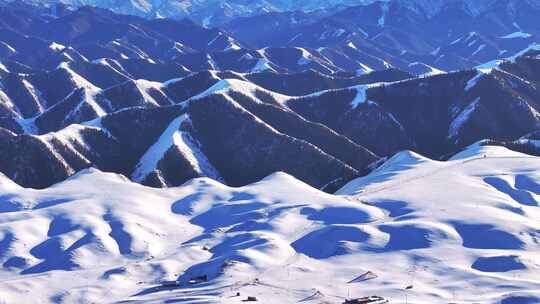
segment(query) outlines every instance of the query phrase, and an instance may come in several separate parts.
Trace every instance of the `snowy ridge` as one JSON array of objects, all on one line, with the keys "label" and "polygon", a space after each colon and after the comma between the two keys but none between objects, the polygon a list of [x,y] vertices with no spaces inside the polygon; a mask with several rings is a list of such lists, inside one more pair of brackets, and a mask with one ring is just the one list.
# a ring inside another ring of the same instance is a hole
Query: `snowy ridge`
[{"label": "snowy ridge", "polygon": [[485,78],[483,77],[491,73],[491,70],[477,69],[477,74],[467,82],[465,89],[465,91],[469,91],[475,87],[481,79]]},{"label": "snowy ridge", "polygon": [[63,62],[56,68],[58,69],[62,69],[64,70],[70,75],[72,83],[78,88],[86,88],[90,90],[91,91],[95,91],[100,89],[98,88],[87,80],[78,74],[70,68],[69,63],[65,62]]},{"label": "snowy ridge", "polygon": [[265,58],[260,58],[252,69],[251,72],[254,73],[266,71],[270,71],[275,72],[275,70],[271,67],[270,62],[269,60]]},{"label": "snowy ridge", "polygon": [[[102,91],[99,89],[94,90],[86,88],[83,88],[82,91],[83,96],[80,102],[77,107],[72,110],[66,117],[63,121],[68,121],[71,119],[73,119],[79,115],[81,110],[84,106],[89,106],[92,111],[98,116],[103,116],[107,114],[106,110],[103,109],[96,100],[95,97]],[[69,98],[71,96],[65,98]]]},{"label": "snowy ridge", "polygon": [[19,110],[13,103],[9,97],[4,91],[0,89],[0,107],[1,107],[6,110],[10,111],[12,115],[16,117],[20,115]]},{"label": "snowy ridge", "polygon": [[[77,107],[72,110],[66,117],[63,121],[68,121],[80,114],[82,107],[87,106],[98,116],[102,116],[106,115],[107,111],[103,109],[101,105],[96,101],[96,96],[100,94],[102,90],[94,85],[84,78],[72,70],[66,62],[62,62],[58,68],[66,70],[68,72],[75,87],[82,90],[82,97],[80,102]],[[74,90],[71,94],[64,99],[65,100],[69,99],[72,95],[77,93],[77,90]],[[59,106],[61,102],[60,103],[54,106]]]},{"label": "snowy ridge", "polygon": [[136,182],[142,182],[151,172],[158,170],[157,166],[159,162],[164,156],[167,151],[180,140],[181,134],[179,130],[182,123],[188,119],[188,116],[185,114],[173,120],[157,141],[150,147],[140,160],[134,172],[130,178]]},{"label": "snowy ridge", "polygon": [[81,123],[81,125],[90,127],[100,131],[107,135],[109,138],[114,139],[116,138],[111,134],[109,130],[104,127],[102,123],[102,117],[99,117],[92,120],[85,122]]},{"label": "snowy ridge", "polygon": [[489,71],[493,69],[498,67],[505,62],[513,63],[520,57],[531,51],[540,51],[540,44],[536,43],[533,43],[526,48],[512,56],[501,59],[494,60],[483,64],[476,67],[476,69],[487,71]]},{"label": "snowy ridge", "polygon": [[528,38],[532,37],[532,35],[528,33],[524,33],[524,32],[519,31],[517,32],[516,32],[500,37],[502,39],[509,39],[524,38]]},{"label": "snowy ridge", "polygon": [[66,47],[65,46],[55,42],[52,42],[49,46],[50,49],[56,52],[60,52],[66,49]]},{"label": "snowy ridge", "polygon": [[419,75],[419,77],[426,77],[438,75],[442,74],[446,74],[446,72],[424,63],[418,62],[414,62],[410,64],[409,63],[409,67],[415,69],[425,70],[427,71]]},{"label": "snowy ridge", "polygon": [[[73,124],[57,132],[49,133],[44,135],[34,136],[39,139],[53,152],[56,157],[60,160],[67,166],[65,159],[56,152],[53,146],[53,142],[57,140],[59,141],[68,149],[80,159],[84,161],[88,166],[92,162],[89,160],[74,147],[76,146],[87,150],[87,145],[81,133],[84,129],[93,127]],[[76,173],[73,170],[72,173]]]},{"label": "snowy ridge", "polygon": [[471,145],[462,151],[456,154],[449,159],[451,161],[463,161],[472,160],[485,157],[510,158],[527,158],[531,156],[510,150],[504,147],[498,146],[491,146],[487,145],[486,141],[482,140]]},{"label": "snowy ridge", "polygon": [[1,61],[0,63],[0,72],[9,73],[9,71],[7,67],[3,64],[2,63]]},{"label": "snowy ridge", "polygon": [[365,85],[360,85],[338,89],[322,90],[324,91],[317,92],[303,96],[288,97],[292,100],[303,99],[315,98],[328,93],[341,90],[351,90],[356,92],[355,96],[350,103],[351,109],[356,109],[360,105],[365,103],[372,104],[376,104],[376,103],[367,99],[367,89],[374,88],[394,83],[400,83],[399,82],[385,82],[373,83]]},{"label": "snowy ridge", "polygon": [[450,139],[458,136],[461,128],[468,121],[470,117],[477,108],[479,106],[480,98],[481,97],[478,97],[464,109],[460,112],[458,116],[451,122],[448,133],[448,138]]},{"label": "snowy ridge", "polygon": [[[160,91],[167,85],[157,82],[155,82],[142,79],[135,80],[135,82],[138,89],[141,93],[145,101],[155,106],[159,106],[160,105],[148,92],[152,89],[159,91]],[[173,100],[169,100],[170,103],[173,104]]]},{"label": "snowy ridge", "polygon": [[298,60],[298,65],[307,65],[311,63],[312,61],[312,56],[306,49],[302,48],[295,48],[298,49],[301,53],[301,55],[299,59]]},{"label": "snowy ridge", "polygon": [[[156,142],[148,150],[141,158],[132,175],[132,180],[136,182],[143,182],[146,177],[151,173],[157,171],[159,175],[158,163],[173,146],[184,156],[198,174],[217,180],[222,180],[217,171],[199,148],[198,144],[189,133],[181,130],[182,124],[189,123],[189,117],[186,113],[172,121],[164,132]],[[167,184],[163,181],[165,185]]]},{"label": "snowy ridge", "polygon": [[342,195],[346,194],[351,195],[361,194],[368,188],[372,188],[379,189],[380,184],[389,183],[392,181],[387,178],[397,173],[405,174],[406,169],[415,168],[426,163],[430,163],[435,165],[439,164],[443,164],[422,156],[412,151],[406,150],[408,151],[403,151],[396,154],[386,161],[367,176],[353,180],[336,192],[337,195]]},{"label": "snowy ridge", "polygon": [[479,46],[471,55],[472,56],[474,56],[481,52],[486,46],[487,45],[483,44]]},{"label": "snowy ridge", "polygon": [[[117,67],[121,66],[117,60],[105,58],[101,58],[93,61],[92,60],[92,64],[100,65],[105,66],[109,68],[115,72],[126,77],[128,76],[124,73],[125,72],[119,70]],[[154,63],[151,59],[147,59],[150,63]],[[114,66],[110,63],[111,61],[114,65]],[[142,58],[140,59],[144,59],[146,58]]]},{"label": "snowy ridge", "polygon": [[[83,134],[84,131],[88,129],[93,129],[102,132],[109,137],[113,138],[111,134],[105,129],[104,129],[99,125],[98,120],[95,120],[83,125],[77,124],[72,124],[57,132],[53,132],[41,135],[31,135],[40,140],[57,160],[62,163],[65,168],[68,168],[69,175],[76,173],[74,169],[70,167],[62,155],[56,151],[55,145],[59,143],[63,145],[63,147],[75,155],[88,166],[90,166],[92,162],[81,153],[80,149],[88,151],[91,150],[85,140]],[[28,134],[36,134],[35,130],[30,130],[34,132]],[[27,128],[36,127],[34,126],[28,126]],[[26,123],[30,125],[30,122]]]},{"label": "snowy ridge", "polygon": [[255,95],[255,91],[260,91],[269,94],[276,99],[276,101],[282,104],[286,104],[284,103],[292,97],[270,91],[256,85],[250,82],[240,80],[236,79],[222,79],[212,86],[203,92],[191,98],[192,101],[202,99],[211,95],[216,94],[227,94],[228,91],[234,91],[246,94],[252,98],[252,99],[257,101],[258,99]]},{"label": "snowy ridge", "polygon": [[38,110],[41,114],[44,110],[44,108],[47,104],[46,100],[42,97],[42,93],[31,84],[28,80],[24,79],[23,78],[22,82],[26,89],[31,95],[34,100],[35,100],[37,105],[38,105]]},{"label": "snowy ridge", "polygon": [[356,71],[356,75],[359,76],[369,74],[375,71],[376,70],[374,70],[368,66],[362,63],[359,63],[361,67],[361,68]]},{"label": "snowy ridge", "polygon": [[194,168],[199,175],[211,178],[211,179],[223,182],[224,180],[220,176],[217,170],[211,163],[208,159],[200,149],[199,145],[193,137],[189,133],[185,132],[181,132],[181,134],[175,134],[174,139],[175,145],[182,153],[187,159]]},{"label": "snowy ridge", "polygon": [[50,151],[51,155],[65,168],[67,173],[70,175],[72,175],[76,173],[74,169],[70,166],[69,165],[62,155],[56,151],[56,150],[49,140],[48,141],[49,138],[38,137],[36,136],[46,148],[46,149]]},{"label": "snowy ridge", "polygon": [[206,55],[208,64],[210,68],[210,69],[215,71],[219,70],[219,67],[210,54],[208,54]]}]

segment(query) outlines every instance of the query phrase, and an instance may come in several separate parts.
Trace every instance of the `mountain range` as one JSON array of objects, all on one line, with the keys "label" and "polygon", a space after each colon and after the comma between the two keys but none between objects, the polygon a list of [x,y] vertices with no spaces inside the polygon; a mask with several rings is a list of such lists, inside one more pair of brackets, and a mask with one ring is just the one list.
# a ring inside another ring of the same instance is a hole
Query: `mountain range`
[{"label": "mountain range", "polygon": [[226,303],[342,303],[351,297],[364,304],[405,303],[458,303],[515,304],[540,302],[540,216],[540,29],[538,0],[450,1],[397,0],[393,1],[106,1],[0,1],[0,303]]},{"label": "mountain range", "polygon": [[[122,174],[137,182],[156,187],[178,186],[195,177],[210,177],[235,187],[254,182],[276,171],[284,171],[315,187],[331,192],[353,178],[366,174],[387,157],[405,149],[411,149],[433,158],[442,158],[479,140],[490,139],[509,144],[540,131],[538,44],[534,44],[539,27],[534,27],[534,8],[524,3],[521,31],[502,36],[488,35],[483,19],[464,28],[459,25],[433,27],[431,31],[446,31],[449,37],[409,34],[432,21],[401,5],[380,3],[347,8],[314,23],[290,23],[291,13],[266,14],[259,18],[239,18],[222,29],[208,29],[188,20],[158,19],[150,20],[86,6],[59,17],[48,16],[40,7],[21,8],[20,4],[7,4],[1,8],[0,35],[0,145],[4,152],[0,159],[0,171],[24,187],[45,188],[89,167]],[[295,37],[285,44],[281,36],[257,35],[253,31],[275,16],[284,18],[284,23],[276,22],[271,28],[293,27],[286,33]],[[500,31],[519,25],[505,10],[499,10]],[[380,13],[388,14],[382,25]],[[516,143],[521,149],[536,150]]]},{"label": "mountain range", "polygon": [[[212,0],[208,1],[192,0],[132,0],[126,1],[104,0],[15,0],[35,5],[53,7],[57,4],[65,5],[74,8],[87,5],[110,9],[118,13],[143,16],[150,18],[162,17],[173,18],[191,18],[207,25],[219,25],[236,18],[254,16],[274,12],[291,12],[296,11],[313,12],[317,15],[323,16],[343,8],[376,3],[397,3],[423,13],[431,17],[449,7],[456,6],[462,6],[469,15],[477,15],[485,13],[497,5],[500,0],[375,0],[333,0],[319,1],[299,0],[295,1],[287,0],[257,0],[253,1],[233,0]],[[515,10],[516,5],[520,3],[527,3],[538,7],[540,3],[536,0],[512,0],[507,2],[507,10]],[[3,0],[8,2],[13,0]]]}]

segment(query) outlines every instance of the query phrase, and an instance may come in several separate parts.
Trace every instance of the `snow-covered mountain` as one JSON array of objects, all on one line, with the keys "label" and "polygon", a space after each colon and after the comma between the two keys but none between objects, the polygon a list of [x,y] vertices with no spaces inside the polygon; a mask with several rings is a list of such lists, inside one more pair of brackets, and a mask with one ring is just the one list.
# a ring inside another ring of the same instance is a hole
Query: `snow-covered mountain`
[{"label": "snow-covered mountain", "polygon": [[373,2],[370,0],[359,0],[307,1],[266,0],[262,1],[226,0],[133,0],[125,1],[103,0],[22,0],[28,3],[49,6],[56,4],[62,4],[74,7],[78,7],[88,5],[110,9],[118,13],[136,15],[153,18],[157,17],[180,18],[184,18],[188,17],[201,22],[206,25],[213,24],[218,24],[236,17],[258,15],[269,12],[278,12],[300,10],[324,10],[346,5],[355,5]]},{"label": "snow-covered mountain", "polygon": [[536,0],[319,0],[315,1],[311,0],[258,0],[254,1],[234,0],[131,0],[127,1],[103,0],[22,0],[28,3],[43,5],[52,5],[58,3],[64,4],[74,7],[89,5],[110,9],[119,13],[144,16],[153,18],[157,17],[182,18],[188,17],[207,25],[214,25],[221,24],[234,18],[259,15],[270,12],[305,11],[334,11],[339,8],[370,4],[377,2],[397,2],[416,10],[421,10],[431,16],[435,14],[448,5],[452,5],[456,3],[463,3],[469,13],[475,15],[481,14],[495,5],[499,2],[505,2],[508,10],[512,10],[515,4],[519,2],[527,2],[539,6],[540,2]]},{"label": "snow-covered mountain", "polygon": [[40,191],[22,188],[1,175],[0,290],[4,303],[34,302],[38,299],[43,303],[243,303],[251,296],[263,303],[342,303],[344,299],[372,296],[375,304],[376,296],[394,303],[538,303],[540,299],[539,237],[540,159],[500,147],[475,145],[444,162],[434,161],[409,151],[399,153],[368,176],[354,180],[333,195],[324,193],[284,173],[277,173],[242,188],[232,188],[207,178],[194,179],[181,187],[157,190],[132,183],[122,176],[91,169],[83,171],[61,183]]},{"label": "snow-covered mountain", "polygon": [[[289,173],[313,186],[329,190],[358,175],[368,172],[372,163],[404,149],[413,149],[431,157],[438,158],[484,138],[511,142],[540,129],[537,81],[540,70],[536,66],[539,60],[532,47],[505,61],[495,61],[494,70],[479,69],[448,73],[421,62],[417,56],[388,52],[362,38],[326,47],[269,47],[250,49],[225,31],[204,28],[191,22],[166,19],[148,20],[87,7],[53,20],[16,9],[5,8],[0,39],[5,51],[1,55],[0,144],[4,152],[0,159],[0,170],[22,186],[42,188],[63,180],[85,168],[92,167],[125,175],[138,182],[157,187],[177,186],[194,177],[211,177],[231,185],[245,185],[277,170]],[[458,37],[426,59],[475,54],[476,61],[501,58],[489,37],[473,33]],[[372,12],[363,8],[346,10],[338,14],[345,20],[356,13],[368,15]],[[301,151],[312,158],[309,165],[294,156]],[[216,104],[221,104],[223,113],[216,112]],[[409,107],[402,107],[404,95]],[[130,130],[141,130],[134,137]],[[415,74],[408,73],[392,66],[397,66]],[[366,7],[378,11],[381,6]],[[38,171],[33,164],[37,162],[41,166]],[[115,31],[100,31],[112,27]],[[386,25],[394,27],[393,20]]]},{"label": "snow-covered mountain", "polygon": [[[393,303],[532,304],[540,303],[540,80],[540,10],[534,1],[293,1],[63,1],[69,4],[113,7],[123,15],[98,7],[38,6],[0,0],[0,303],[247,303],[343,303],[347,298],[368,297],[353,303],[376,304]],[[207,25],[222,24],[222,29],[205,26],[181,17],[185,15]]]},{"label": "snow-covered mountain", "polygon": [[[345,9],[314,24],[299,24],[286,34],[296,36],[288,45],[274,47],[276,37],[261,33],[260,47],[252,48],[242,39],[235,38],[238,30],[208,29],[187,20],[151,19],[115,14],[108,10],[86,7],[56,18],[15,4],[0,8],[0,131],[0,171],[24,187],[43,188],[64,180],[88,167],[122,174],[134,181],[156,187],[178,186],[194,177],[210,177],[232,186],[243,186],[276,171],[284,171],[315,187],[330,191],[355,177],[369,172],[378,161],[405,149],[411,149],[433,158],[442,158],[472,143],[486,138],[509,143],[540,132],[538,45],[533,43],[537,29],[534,24],[535,12],[530,6],[519,6],[524,14],[520,34],[495,36],[461,29],[450,37],[410,35],[430,21],[404,6],[376,4]],[[276,14],[267,16],[279,16],[285,25],[290,17],[311,18],[310,14]],[[263,23],[248,17],[240,22],[256,29]],[[508,25],[507,15],[502,13],[501,34]],[[382,13],[387,13],[383,28],[378,19]],[[488,67],[473,68],[486,61],[491,62]],[[449,30],[441,25],[433,32]],[[536,154],[536,148],[526,152]]]}]

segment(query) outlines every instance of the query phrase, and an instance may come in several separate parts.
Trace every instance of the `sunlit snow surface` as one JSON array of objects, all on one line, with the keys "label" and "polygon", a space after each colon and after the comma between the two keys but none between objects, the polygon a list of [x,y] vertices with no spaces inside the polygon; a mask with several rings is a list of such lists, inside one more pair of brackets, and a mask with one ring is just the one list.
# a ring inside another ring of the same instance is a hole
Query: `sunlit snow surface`
[{"label": "sunlit snow surface", "polygon": [[[197,179],[175,189],[152,189],[133,183],[118,175],[91,170],[84,171],[61,183],[44,190],[23,189],[0,175],[0,302],[11,303],[211,303],[240,303],[249,296],[256,296],[261,303],[342,303],[344,298],[377,295],[398,303],[540,303],[540,159],[497,147],[483,147],[475,145],[446,162],[434,161],[410,152],[401,152],[368,176],[352,181],[335,195],[325,194],[283,173],[276,173],[257,183],[241,188],[231,188],[209,179]],[[191,285],[186,282],[200,275],[207,275],[210,281]],[[161,282],[179,279],[183,287],[162,287]]]}]

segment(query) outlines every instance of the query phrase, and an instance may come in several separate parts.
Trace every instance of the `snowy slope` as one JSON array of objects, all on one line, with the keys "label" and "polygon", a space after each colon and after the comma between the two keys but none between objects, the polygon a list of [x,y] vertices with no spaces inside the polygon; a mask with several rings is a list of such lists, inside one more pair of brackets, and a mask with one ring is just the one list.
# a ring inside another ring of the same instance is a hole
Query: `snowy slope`
[{"label": "snowy slope", "polygon": [[[539,223],[540,159],[501,148],[475,145],[446,162],[433,161],[411,152],[401,152],[370,175],[350,182],[335,195],[325,194],[283,173],[276,173],[257,183],[240,188],[231,188],[206,178],[194,180],[180,187],[161,190],[147,188],[130,182],[122,176],[91,170],[84,171],[61,183],[44,190],[20,189],[0,175],[0,186],[4,198],[0,204],[2,215],[0,222],[0,293],[6,303],[33,302],[37,297],[44,302],[69,303],[93,302],[104,303],[127,301],[134,303],[241,303],[248,296],[255,296],[263,303],[341,303],[348,294],[352,297],[377,295],[398,303],[538,303],[540,299],[540,228]],[[209,283],[188,284],[187,281],[202,275],[208,276]],[[176,279],[185,287],[162,287],[162,282]]]},{"label": "snowy slope", "polygon": [[158,163],[163,159],[165,155],[170,149],[174,149],[183,156],[194,169],[198,175],[211,178],[215,180],[222,181],[217,170],[213,166],[204,154],[200,149],[199,145],[189,132],[179,130],[182,124],[190,124],[190,117],[186,113],[173,120],[155,144],[151,146],[141,159],[137,165],[131,179],[137,182],[143,182],[146,177],[155,170],[163,184],[167,184],[161,176],[158,167]]},{"label": "snowy slope", "polygon": [[262,92],[271,96],[280,104],[285,104],[287,100],[291,99],[292,97],[270,91],[256,85],[250,82],[234,79],[224,79],[217,82],[217,83],[203,92],[191,98],[193,100],[201,99],[210,95],[215,94],[226,94],[232,92],[239,92],[252,98],[256,100],[259,99],[255,96],[257,92]]}]

